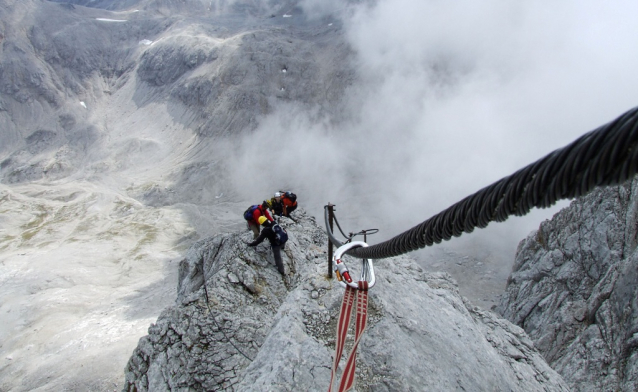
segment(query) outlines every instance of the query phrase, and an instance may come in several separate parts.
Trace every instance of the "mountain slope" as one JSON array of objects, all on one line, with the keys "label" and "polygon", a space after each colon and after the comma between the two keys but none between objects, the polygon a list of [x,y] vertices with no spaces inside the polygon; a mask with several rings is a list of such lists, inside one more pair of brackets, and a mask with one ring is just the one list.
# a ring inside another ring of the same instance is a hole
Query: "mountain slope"
[{"label": "mountain slope", "polygon": [[[252,131],[263,114],[282,103],[313,106],[326,111],[338,107],[338,98],[352,78],[343,54],[348,51],[337,25],[320,22],[307,26],[260,9],[219,9],[209,14],[180,10],[186,2],[148,2],[150,8],[127,8],[130,2],[119,3],[110,10],[32,0],[0,2],[0,296],[3,324],[0,328],[0,390],[110,390],[121,383],[124,367],[137,341],[160,311],[173,301],[177,278],[176,263],[192,241],[210,234],[243,228],[241,213],[248,203],[228,178],[226,160],[234,151],[233,139]],[[333,80],[324,83],[319,76]]]}]

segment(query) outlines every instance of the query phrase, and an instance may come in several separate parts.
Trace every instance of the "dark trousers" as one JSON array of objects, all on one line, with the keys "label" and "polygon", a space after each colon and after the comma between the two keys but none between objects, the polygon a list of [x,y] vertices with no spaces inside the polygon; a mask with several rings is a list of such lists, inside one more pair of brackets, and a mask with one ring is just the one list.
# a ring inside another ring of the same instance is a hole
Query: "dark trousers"
[{"label": "dark trousers", "polygon": [[272,247],[274,257],[277,268],[281,275],[285,275],[285,272],[283,262],[281,256],[281,246],[277,245],[271,245]]},{"label": "dark trousers", "polygon": [[297,205],[293,205],[295,206],[289,206],[285,207],[284,212],[284,216],[289,217],[292,212],[297,209]]}]

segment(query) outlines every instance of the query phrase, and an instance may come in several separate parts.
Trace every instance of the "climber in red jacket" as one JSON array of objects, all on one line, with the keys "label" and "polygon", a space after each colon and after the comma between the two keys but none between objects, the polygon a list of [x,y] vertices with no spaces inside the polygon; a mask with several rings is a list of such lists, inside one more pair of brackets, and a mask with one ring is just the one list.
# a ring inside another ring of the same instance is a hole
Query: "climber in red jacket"
[{"label": "climber in red jacket", "polygon": [[264,201],[262,204],[257,206],[252,213],[252,219],[247,219],[247,224],[249,229],[253,231],[254,239],[258,237],[260,233],[259,217],[262,216],[266,217],[270,222],[274,221],[274,220],[268,211],[267,207],[267,203]]}]

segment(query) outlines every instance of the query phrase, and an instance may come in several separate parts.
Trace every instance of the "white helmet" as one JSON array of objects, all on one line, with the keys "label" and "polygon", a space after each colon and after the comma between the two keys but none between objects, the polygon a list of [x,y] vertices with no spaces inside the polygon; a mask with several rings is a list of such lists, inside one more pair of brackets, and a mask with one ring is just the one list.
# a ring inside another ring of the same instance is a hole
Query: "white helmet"
[{"label": "white helmet", "polygon": [[275,192],[274,197],[281,197],[281,193],[279,192]]}]

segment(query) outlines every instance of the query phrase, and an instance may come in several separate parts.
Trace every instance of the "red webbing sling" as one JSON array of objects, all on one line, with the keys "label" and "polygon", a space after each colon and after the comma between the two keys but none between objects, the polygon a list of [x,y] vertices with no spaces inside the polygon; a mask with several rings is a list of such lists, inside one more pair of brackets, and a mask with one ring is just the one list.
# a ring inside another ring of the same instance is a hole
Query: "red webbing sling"
[{"label": "red webbing sling", "polygon": [[[352,242],[341,247],[335,252],[334,261],[334,267],[338,281],[345,287],[345,291],[337,324],[337,331],[335,353],[328,392],[333,392],[333,387],[339,363],[342,356],[348,330],[351,320],[353,306],[356,304],[355,335],[353,347],[347,358],[341,380],[337,392],[344,392],[350,390],[354,385],[356,365],[356,351],[367,323],[368,295],[368,289],[374,285],[375,281],[374,272],[371,260],[364,261],[364,268],[362,268],[362,278],[357,283],[353,282],[347,268],[341,259],[341,255],[351,247],[368,246],[362,242]],[[364,279],[369,276],[370,282]]]}]

